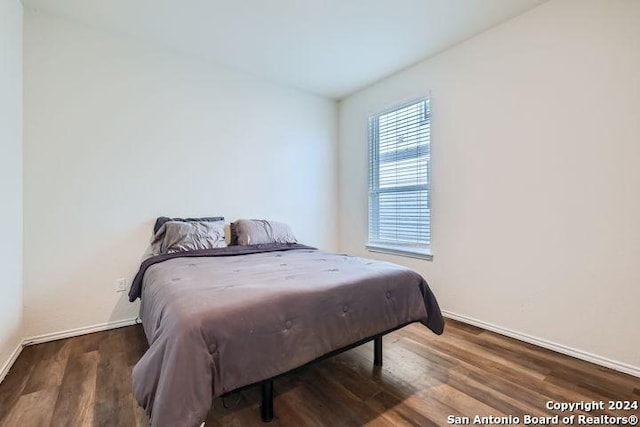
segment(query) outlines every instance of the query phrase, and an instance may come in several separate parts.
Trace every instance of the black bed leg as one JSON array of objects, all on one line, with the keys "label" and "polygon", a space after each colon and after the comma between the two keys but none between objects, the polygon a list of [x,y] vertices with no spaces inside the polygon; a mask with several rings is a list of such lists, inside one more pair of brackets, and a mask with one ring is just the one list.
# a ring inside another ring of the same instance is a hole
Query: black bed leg
[{"label": "black bed leg", "polygon": [[273,380],[266,380],[261,383],[262,404],[261,405],[261,417],[263,422],[268,422],[272,421],[274,416],[273,405]]},{"label": "black bed leg", "polygon": [[374,338],[374,366],[382,366],[383,364],[383,346],[382,335],[380,335]]}]

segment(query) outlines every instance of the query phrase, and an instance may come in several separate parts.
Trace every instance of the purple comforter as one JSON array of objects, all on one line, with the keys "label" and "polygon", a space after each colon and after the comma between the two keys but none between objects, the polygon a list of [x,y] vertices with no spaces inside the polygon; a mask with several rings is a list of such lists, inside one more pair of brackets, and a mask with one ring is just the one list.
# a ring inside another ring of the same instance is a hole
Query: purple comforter
[{"label": "purple comforter", "polygon": [[213,397],[278,375],[305,364],[323,355],[361,340],[417,320],[438,334],[443,333],[444,323],[437,302],[423,278],[412,270],[394,264],[319,251],[299,245],[262,245],[258,248],[239,247],[160,256],[145,261],[132,287],[131,299],[141,296],[141,318],[150,347],[133,370],[134,396],[150,417],[153,427],[199,426],[208,413]]}]

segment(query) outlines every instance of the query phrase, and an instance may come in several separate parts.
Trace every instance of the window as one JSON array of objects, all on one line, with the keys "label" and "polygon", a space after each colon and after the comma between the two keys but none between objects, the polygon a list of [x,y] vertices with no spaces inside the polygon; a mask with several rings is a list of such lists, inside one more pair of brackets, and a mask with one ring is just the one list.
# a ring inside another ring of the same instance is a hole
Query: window
[{"label": "window", "polygon": [[430,258],[430,99],[426,97],[378,114],[369,118],[369,241],[367,246],[368,250],[402,254]]}]

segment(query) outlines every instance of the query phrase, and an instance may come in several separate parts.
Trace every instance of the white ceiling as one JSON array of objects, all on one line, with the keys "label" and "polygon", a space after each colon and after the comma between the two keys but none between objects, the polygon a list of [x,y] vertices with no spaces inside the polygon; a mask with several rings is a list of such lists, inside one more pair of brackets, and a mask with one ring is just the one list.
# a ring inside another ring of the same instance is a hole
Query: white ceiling
[{"label": "white ceiling", "polygon": [[322,95],[338,99],[491,27],[499,24],[540,4],[546,0],[220,0],[23,0],[25,7],[75,20],[126,36],[162,45],[175,50]]}]

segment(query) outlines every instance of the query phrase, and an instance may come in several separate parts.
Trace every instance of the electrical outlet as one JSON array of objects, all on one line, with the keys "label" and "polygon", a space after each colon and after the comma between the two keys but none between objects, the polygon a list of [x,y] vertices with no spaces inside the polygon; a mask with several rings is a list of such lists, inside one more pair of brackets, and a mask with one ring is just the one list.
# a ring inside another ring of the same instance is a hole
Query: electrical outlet
[{"label": "electrical outlet", "polygon": [[115,291],[118,292],[122,292],[126,291],[126,279],[124,278],[117,278],[119,279],[115,279]]}]

